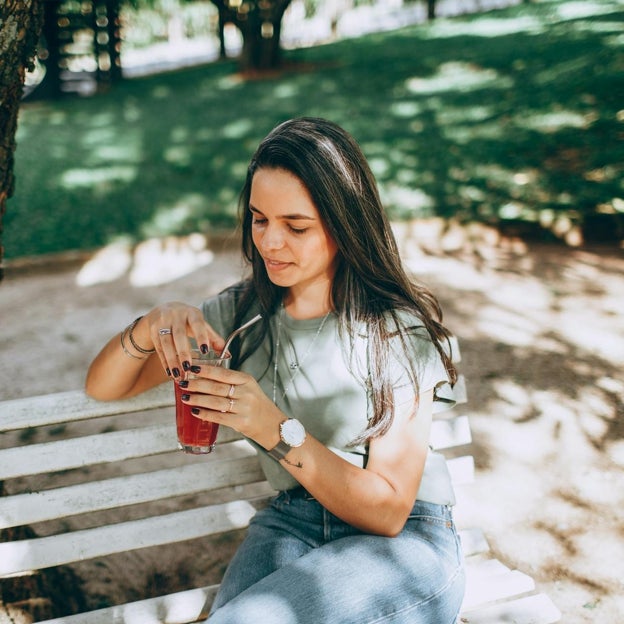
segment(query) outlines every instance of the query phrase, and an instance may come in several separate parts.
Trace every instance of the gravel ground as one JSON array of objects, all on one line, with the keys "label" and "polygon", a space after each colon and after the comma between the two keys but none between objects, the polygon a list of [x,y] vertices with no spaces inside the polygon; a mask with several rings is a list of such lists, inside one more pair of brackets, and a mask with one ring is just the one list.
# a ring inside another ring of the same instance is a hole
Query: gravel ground
[{"label": "gravel ground", "polygon": [[[487,233],[478,236],[450,231],[435,238],[405,226],[397,231],[406,265],[440,297],[448,326],[458,335],[462,349],[461,369],[468,381],[469,404],[461,409],[470,415],[477,474],[473,492],[474,503],[461,522],[483,527],[495,555],[508,565],[531,574],[562,611],[565,624],[591,622],[622,623],[624,608],[624,436],[623,411],[624,381],[624,255],[620,248],[572,249],[559,246],[537,246]],[[240,277],[243,271],[237,250],[230,244],[206,245],[202,237],[147,242],[136,249],[108,248],[89,258],[60,263],[58,257],[42,267],[10,265],[0,289],[0,393],[6,399],[81,388],[86,366],[109,337],[156,303],[173,299],[196,303]],[[136,559],[136,569],[127,569],[119,585],[114,578],[103,589],[95,576],[85,578],[85,587],[123,601],[128,578],[140,577],[150,567],[149,554]]]}]

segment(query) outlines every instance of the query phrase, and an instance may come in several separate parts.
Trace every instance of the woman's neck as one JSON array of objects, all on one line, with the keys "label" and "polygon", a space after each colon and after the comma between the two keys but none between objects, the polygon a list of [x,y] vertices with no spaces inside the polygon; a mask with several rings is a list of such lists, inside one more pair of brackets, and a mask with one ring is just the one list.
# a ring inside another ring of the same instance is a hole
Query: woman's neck
[{"label": "woman's neck", "polygon": [[283,304],[286,311],[291,317],[298,320],[302,320],[322,317],[332,310],[333,306],[331,302],[331,294],[329,290],[325,288],[325,292],[315,291],[317,292],[294,293],[290,288],[283,299]]}]

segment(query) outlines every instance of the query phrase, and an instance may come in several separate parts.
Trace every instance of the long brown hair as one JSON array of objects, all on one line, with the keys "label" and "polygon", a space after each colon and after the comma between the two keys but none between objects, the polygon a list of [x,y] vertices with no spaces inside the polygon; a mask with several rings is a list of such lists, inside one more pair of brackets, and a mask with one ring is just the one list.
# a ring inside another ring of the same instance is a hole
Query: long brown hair
[{"label": "long brown hair", "polygon": [[239,204],[242,233],[242,250],[252,269],[252,276],[247,283],[238,286],[239,298],[236,323],[246,316],[251,308],[258,305],[264,313],[264,327],[258,327],[241,351],[233,355],[241,362],[253,352],[269,330],[269,318],[277,309],[285,293],[268,278],[264,263],[252,240],[252,215],[248,209],[254,173],[261,168],[284,169],[302,180],[338,249],[338,261],[332,288],[332,302],[339,319],[339,331],[353,341],[356,327],[364,324],[367,329],[369,360],[368,380],[373,402],[373,415],[368,427],[353,443],[358,443],[383,434],[389,429],[394,413],[392,387],[388,378],[389,338],[399,337],[410,367],[412,380],[417,385],[417,376],[406,333],[410,331],[399,319],[399,311],[409,311],[422,321],[445,365],[452,383],[456,382],[456,372],[450,357],[449,331],[442,325],[442,312],[436,299],[428,289],[410,279],[403,268],[395,238],[379,196],[376,182],[364,155],[355,140],[338,125],[321,118],[298,118],[281,123],[261,142],[250,163]]}]

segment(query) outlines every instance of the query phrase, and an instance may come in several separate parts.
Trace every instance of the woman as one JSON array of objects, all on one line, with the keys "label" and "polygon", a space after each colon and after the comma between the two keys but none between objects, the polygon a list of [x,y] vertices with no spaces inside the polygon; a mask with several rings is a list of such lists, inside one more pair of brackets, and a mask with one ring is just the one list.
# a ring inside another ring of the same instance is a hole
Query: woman
[{"label": "woman", "polygon": [[[412,284],[406,275],[371,172],[358,145],[343,129],[324,119],[303,118],[285,122],[274,129],[260,145],[251,162],[240,202],[244,253],[252,268],[251,278],[228,289],[196,308],[177,302],[158,306],[113,338],[91,364],[86,383],[87,393],[103,401],[131,396],[172,378],[186,389],[185,398],[198,418],[214,421],[240,431],[258,450],[267,479],[279,493],[270,506],[257,514],[224,577],[210,617],[214,624],[252,622],[312,624],[381,622],[447,624],[455,622],[463,596],[464,576],[459,542],[452,519],[453,493],[443,457],[428,450],[432,414],[438,407],[436,389],[455,380],[455,371],[448,355],[448,337],[436,299],[425,288]],[[181,380],[190,365],[189,337],[204,349],[223,350],[225,334],[260,312],[263,319],[233,344],[233,370],[203,366],[198,380]]]}]

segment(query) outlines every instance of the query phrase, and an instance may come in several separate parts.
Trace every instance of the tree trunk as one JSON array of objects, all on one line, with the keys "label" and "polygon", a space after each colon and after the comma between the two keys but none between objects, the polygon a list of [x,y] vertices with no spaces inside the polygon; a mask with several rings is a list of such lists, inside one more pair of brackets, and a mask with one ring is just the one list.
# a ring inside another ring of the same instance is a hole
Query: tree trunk
[{"label": "tree trunk", "polygon": [[120,0],[106,0],[107,19],[108,51],[111,65],[110,74],[111,82],[115,83],[122,79],[121,55],[121,28],[119,12],[120,12]]},{"label": "tree trunk", "polygon": [[427,0],[427,16],[429,21],[435,20],[436,16],[436,0]]},{"label": "tree trunk", "polygon": [[227,12],[220,7],[218,7],[218,26],[219,48],[219,56],[220,60],[225,60],[227,57],[227,52],[225,42],[225,26],[227,22]]},{"label": "tree trunk", "polygon": [[265,70],[279,67],[281,60],[280,37],[280,24],[271,24],[270,29],[270,35],[263,31],[263,27],[267,29],[266,22],[261,22],[257,20],[250,20],[241,30],[243,34],[243,46],[241,54],[241,65],[244,70]]},{"label": "tree trunk", "polygon": [[15,182],[13,173],[14,155],[16,147],[15,138],[20,101],[22,96],[25,70],[33,68],[33,59],[40,34],[43,17],[42,0],[4,0],[0,5],[0,282],[3,277],[3,262],[4,250],[1,239],[3,231],[2,222],[6,209],[7,200],[13,195]]},{"label": "tree trunk", "polygon": [[242,70],[264,70],[279,67],[281,60],[281,49],[280,44],[281,24],[284,13],[292,0],[261,0],[244,2],[237,8],[231,8],[227,0],[211,0],[219,11],[220,31],[224,23],[232,21],[242,33],[243,41],[243,47],[240,61]]},{"label": "tree trunk", "polygon": [[46,96],[52,98],[59,98],[61,94],[60,48],[58,18],[58,9],[60,4],[60,0],[43,0],[44,14],[42,32],[45,41],[47,56],[45,60],[46,73],[42,83],[38,89],[40,95]]}]

